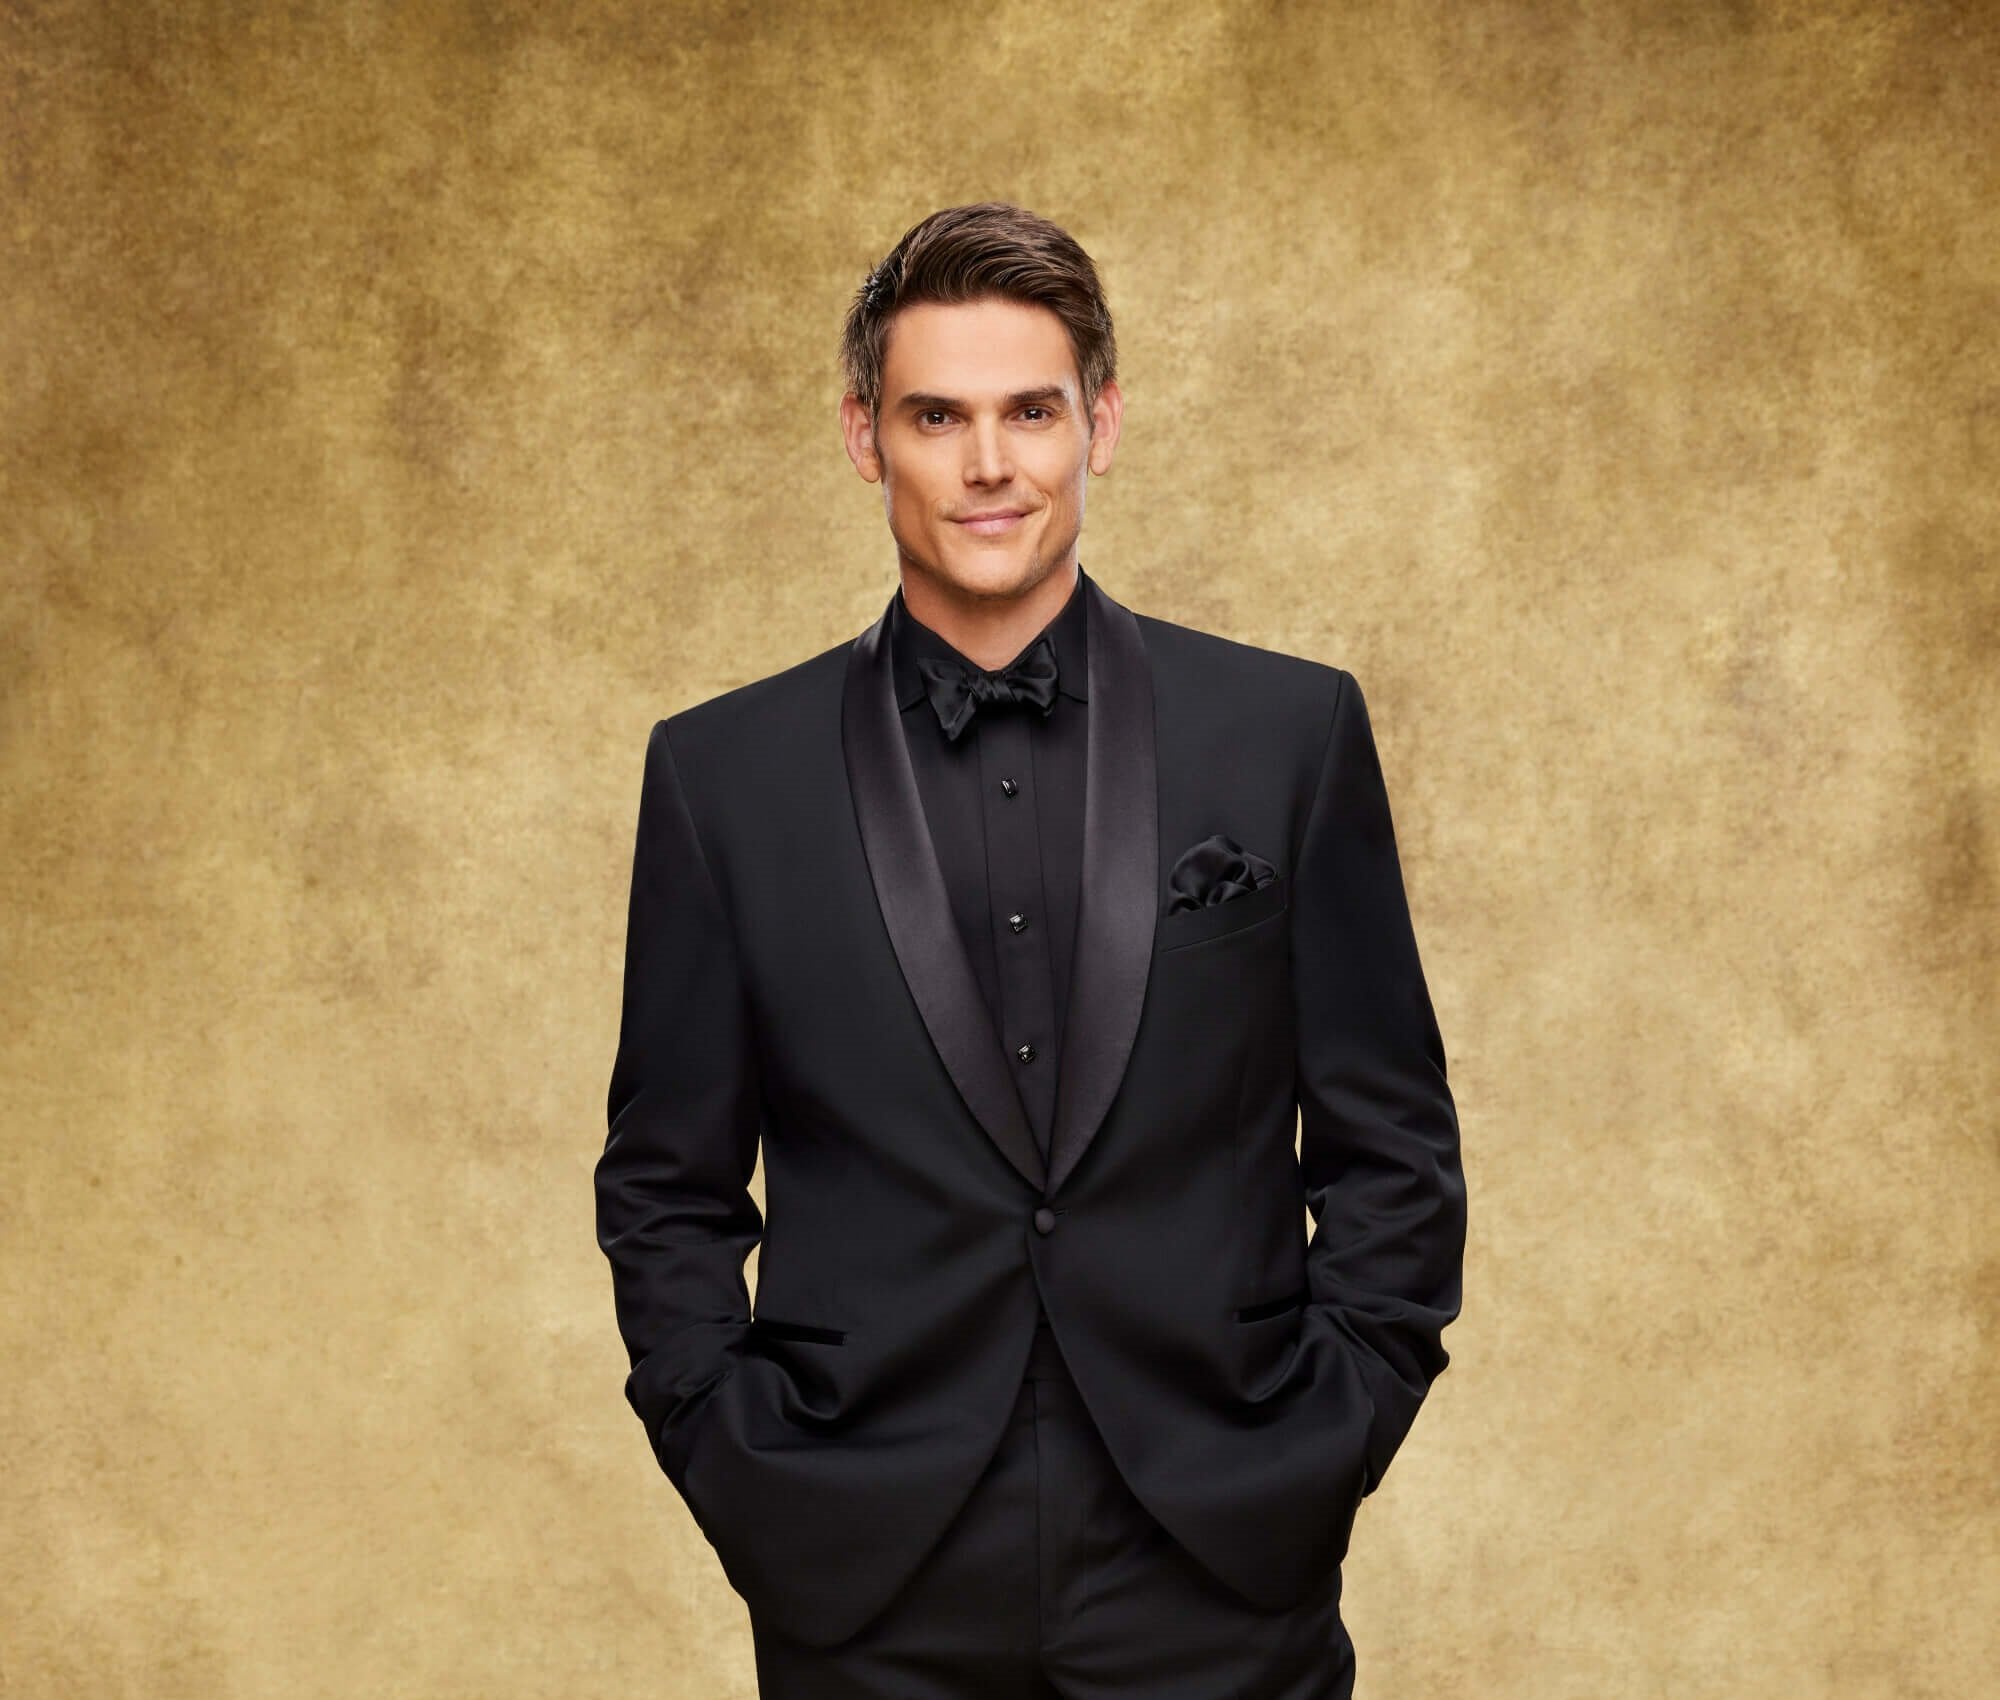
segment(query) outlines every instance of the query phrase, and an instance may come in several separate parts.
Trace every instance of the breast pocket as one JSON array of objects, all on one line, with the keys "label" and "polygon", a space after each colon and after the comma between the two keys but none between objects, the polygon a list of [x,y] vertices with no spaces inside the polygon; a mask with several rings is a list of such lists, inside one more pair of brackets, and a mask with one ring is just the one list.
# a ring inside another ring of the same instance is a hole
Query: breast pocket
[{"label": "breast pocket", "polygon": [[1282,873],[1262,886],[1216,903],[1160,915],[1156,925],[1155,950],[1161,954],[1213,942],[1275,920],[1288,906],[1288,878]]}]

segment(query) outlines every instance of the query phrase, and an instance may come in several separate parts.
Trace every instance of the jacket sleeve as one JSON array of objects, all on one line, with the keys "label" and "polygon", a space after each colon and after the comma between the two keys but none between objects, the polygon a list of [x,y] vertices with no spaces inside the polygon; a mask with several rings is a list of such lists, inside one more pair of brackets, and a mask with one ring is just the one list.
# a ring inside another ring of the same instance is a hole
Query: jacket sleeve
[{"label": "jacket sleeve", "polygon": [[608,1091],[608,1138],[594,1171],[597,1239],[611,1266],[617,1322],[631,1361],[625,1395],[643,1423],[664,1472],[680,1488],[688,1420],[735,1366],[751,1321],[743,1263],[762,1235],[762,1216],[748,1189],[757,1156],[762,1106],[747,1001],[736,945],[684,794],[665,720],[654,726],[647,747],[632,869],[619,1038]]},{"label": "jacket sleeve", "polygon": [[1420,963],[1401,874],[1385,787],[1361,690],[1352,675],[1339,670],[1319,777],[1294,872],[1294,984],[1302,1178],[1314,1228],[1307,1249],[1309,1300],[1349,1349],[1373,1409],[1357,1413],[1339,1442],[1362,1452],[1362,1494],[1378,1485],[1448,1357],[1440,1334],[1459,1313],[1466,1207],[1455,1106],[1446,1079],[1446,1058]]}]

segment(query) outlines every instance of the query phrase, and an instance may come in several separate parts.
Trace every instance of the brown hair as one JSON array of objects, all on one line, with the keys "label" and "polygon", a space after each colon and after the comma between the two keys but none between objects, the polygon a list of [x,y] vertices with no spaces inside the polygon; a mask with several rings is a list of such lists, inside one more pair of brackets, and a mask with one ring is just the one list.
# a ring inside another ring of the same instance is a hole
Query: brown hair
[{"label": "brown hair", "polygon": [[1115,376],[1116,351],[1112,320],[1093,261],[1071,235],[1047,219],[1007,202],[980,202],[937,210],[909,229],[857,290],[845,320],[840,353],[849,388],[866,406],[879,427],[883,357],[889,320],[899,308],[921,302],[956,304],[994,296],[1046,307],[1057,315],[1067,329],[1080,375],[1085,422],[1103,384]]}]

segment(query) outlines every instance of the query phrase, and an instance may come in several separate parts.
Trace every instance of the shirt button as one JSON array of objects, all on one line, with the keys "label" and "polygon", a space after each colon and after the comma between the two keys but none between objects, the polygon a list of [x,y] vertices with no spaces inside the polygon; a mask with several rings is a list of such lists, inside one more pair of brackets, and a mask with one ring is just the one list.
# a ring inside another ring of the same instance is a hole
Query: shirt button
[{"label": "shirt button", "polygon": [[1039,1232],[1046,1234],[1052,1231],[1056,1220],[1055,1213],[1047,1206],[1037,1208],[1033,1218],[1034,1225]]},{"label": "shirt button", "polygon": [[1032,1043],[1024,1043],[1017,1048],[1015,1055],[1023,1064],[1032,1061],[1037,1053]]},{"label": "shirt button", "polygon": [[1019,912],[1014,912],[1008,916],[1008,924],[1012,931],[1017,933],[1023,930],[1027,923],[1025,915]]},{"label": "shirt button", "polygon": [[1003,777],[999,782],[1001,789],[1006,796],[1011,797],[1015,795],[1018,788],[1016,782],[1011,778]]}]

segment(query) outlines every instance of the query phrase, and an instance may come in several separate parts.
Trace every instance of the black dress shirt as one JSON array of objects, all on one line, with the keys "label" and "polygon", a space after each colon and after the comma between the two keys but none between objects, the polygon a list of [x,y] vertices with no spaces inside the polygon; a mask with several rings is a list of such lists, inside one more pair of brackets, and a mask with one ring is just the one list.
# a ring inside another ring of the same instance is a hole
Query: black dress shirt
[{"label": "black dress shirt", "polygon": [[953,910],[1030,1125],[1047,1157],[1070,976],[1081,867],[1087,711],[1086,602],[1079,565],[1076,584],[1061,611],[1044,628],[1056,653],[1057,691],[1048,713],[1020,703],[979,708],[955,742],[946,736],[916,663],[924,656],[946,657],[973,666],[954,646],[909,613],[899,587],[890,618],[891,657],[906,743]]}]

